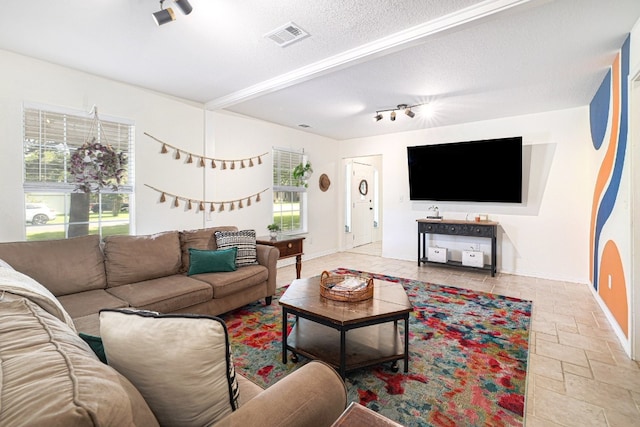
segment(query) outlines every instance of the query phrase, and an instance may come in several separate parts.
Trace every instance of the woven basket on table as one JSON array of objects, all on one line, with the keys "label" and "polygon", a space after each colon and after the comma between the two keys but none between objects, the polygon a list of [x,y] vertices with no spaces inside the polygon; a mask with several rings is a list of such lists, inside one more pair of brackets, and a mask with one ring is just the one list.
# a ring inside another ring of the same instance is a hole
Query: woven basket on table
[{"label": "woven basket on table", "polygon": [[[324,297],[333,300],[339,301],[354,302],[363,301],[372,298],[374,290],[373,279],[359,276],[349,275],[331,275],[328,271],[323,271],[320,278],[320,294]],[[367,283],[365,287],[357,290],[334,290],[333,287],[348,278],[352,278],[354,277],[363,282]]]}]

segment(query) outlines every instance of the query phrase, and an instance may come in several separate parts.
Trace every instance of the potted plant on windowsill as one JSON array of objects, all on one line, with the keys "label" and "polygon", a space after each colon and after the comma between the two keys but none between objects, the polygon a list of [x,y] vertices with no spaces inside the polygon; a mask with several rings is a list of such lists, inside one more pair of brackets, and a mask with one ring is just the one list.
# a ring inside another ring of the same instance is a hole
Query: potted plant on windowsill
[{"label": "potted plant on windowsill", "polygon": [[267,228],[270,232],[270,237],[273,239],[277,238],[280,228],[279,224],[275,223],[273,223],[269,225],[268,224]]},{"label": "potted plant on windowsill", "polygon": [[296,166],[293,170],[292,175],[295,180],[303,185],[305,188],[308,187],[308,183],[306,182],[310,177],[313,171],[311,163],[308,161],[305,163],[301,163]]}]

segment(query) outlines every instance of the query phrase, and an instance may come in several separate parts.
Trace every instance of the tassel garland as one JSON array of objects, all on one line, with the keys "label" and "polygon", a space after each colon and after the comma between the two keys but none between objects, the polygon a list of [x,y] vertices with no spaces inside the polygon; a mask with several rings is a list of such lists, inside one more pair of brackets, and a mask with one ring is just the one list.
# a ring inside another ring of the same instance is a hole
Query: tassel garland
[{"label": "tassel garland", "polygon": [[236,159],[221,159],[213,158],[201,155],[201,154],[189,152],[167,143],[153,136],[146,132],[144,132],[145,135],[162,144],[161,151],[162,155],[168,153],[170,148],[171,149],[175,150],[175,159],[178,160],[181,158],[181,153],[188,155],[186,163],[193,163],[193,156],[199,157],[200,159],[199,165],[204,168],[206,161],[211,160],[211,168],[217,168],[216,161],[222,162],[222,169],[227,169],[226,162],[231,162],[230,169],[235,169],[235,162],[239,162],[239,169],[245,168],[245,161],[248,161],[249,167],[253,167],[254,163],[253,159],[257,159],[259,165],[261,165],[262,161],[261,157],[269,153],[264,153],[259,155],[246,158]]},{"label": "tassel garland", "polygon": [[220,212],[225,211],[225,204],[228,204],[228,210],[233,212],[236,208],[241,209],[247,206],[247,207],[252,206],[252,198],[255,198],[255,202],[260,202],[262,193],[266,192],[268,188],[252,195],[243,197],[239,199],[222,201],[216,201],[192,199],[175,194],[169,193],[154,187],[147,184],[143,184],[147,187],[160,193],[159,203],[165,203],[167,197],[173,197],[173,207],[180,207],[180,199],[186,203],[186,210],[191,210],[194,208],[193,204],[195,203],[198,208],[196,212],[204,212],[206,204],[209,204],[209,212],[216,212],[216,205],[219,205],[218,211]]}]

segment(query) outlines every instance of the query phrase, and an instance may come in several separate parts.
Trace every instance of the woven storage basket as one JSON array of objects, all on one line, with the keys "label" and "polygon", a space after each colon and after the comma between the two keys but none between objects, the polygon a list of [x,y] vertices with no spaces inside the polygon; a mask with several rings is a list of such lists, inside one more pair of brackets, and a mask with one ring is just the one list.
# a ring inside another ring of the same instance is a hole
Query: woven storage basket
[{"label": "woven storage basket", "polygon": [[[333,300],[339,301],[354,302],[363,301],[372,298],[374,290],[373,279],[352,275],[330,275],[327,271],[323,271],[320,278],[320,294],[324,297]],[[351,278],[355,278],[367,285],[362,288],[354,290],[336,290],[334,287],[345,280]]]}]

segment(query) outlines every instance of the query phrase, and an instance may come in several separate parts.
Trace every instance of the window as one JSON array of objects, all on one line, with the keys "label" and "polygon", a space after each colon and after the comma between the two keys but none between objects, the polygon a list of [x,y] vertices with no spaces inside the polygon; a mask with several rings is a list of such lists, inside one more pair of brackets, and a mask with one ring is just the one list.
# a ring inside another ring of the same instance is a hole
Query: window
[{"label": "window", "polygon": [[283,232],[289,234],[301,233],[306,232],[307,228],[306,207],[306,188],[302,182],[296,182],[292,174],[294,169],[298,164],[306,162],[306,157],[303,152],[297,151],[273,148],[273,215],[272,222],[278,224]]},{"label": "window", "polygon": [[[25,106],[23,126],[24,137],[23,144],[24,162],[25,222],[27,240],[43,240],[64,238],[96,233],[101,236],[116,234],[130,234],[129,206],[133,199],[134,143],[134,124],[121,119],[114,120],[100,116],[100,121],[86,114],[59,110],[52,107]],[[68,170],[68,164],[74,150],[93,137],[102,144],[110,144],[115,150],[127,153],[127,172],[117,192],[105,187],[98,193],[84,193],[75,191],[73,179]]]}]

